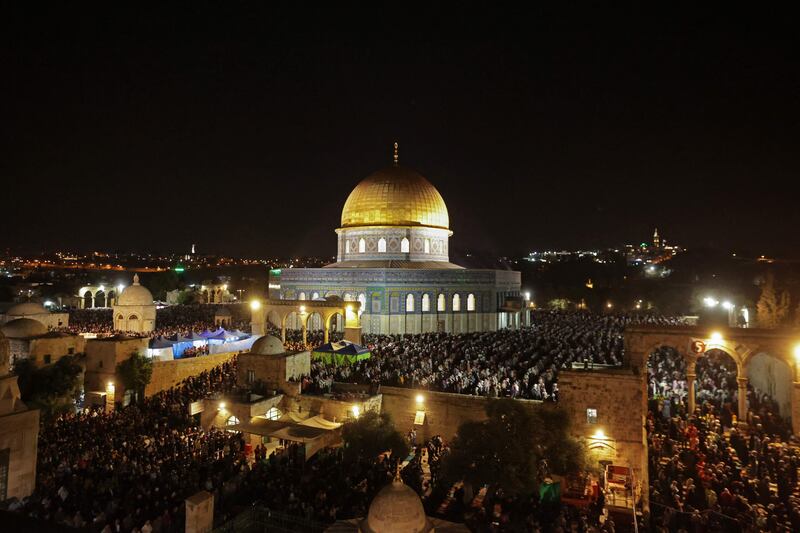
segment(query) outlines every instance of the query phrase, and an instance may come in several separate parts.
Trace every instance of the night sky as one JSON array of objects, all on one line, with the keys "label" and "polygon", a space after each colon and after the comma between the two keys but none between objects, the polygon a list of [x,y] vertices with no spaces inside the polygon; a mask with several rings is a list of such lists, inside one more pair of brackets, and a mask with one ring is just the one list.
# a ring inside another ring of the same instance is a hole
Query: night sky
[{"label": "night sky", "polygon": [[694,4],[686,13],[669,3],[660,14],[609,10],[605,2],[561,12],[467,10],[396,3],[383,10],[280,11],[268,6],[234,8],[229,2],[150,10],[136,3],[126,12],[55,10],[25,2],[26,11],[0,11],[0,179],[2,195],[0,246],[36,250],[57,248],[124,250],[186,251],[195,242],[200,251],[261,256],[334,254],[340,211],[349,192],[363,177],[391,162],[391,143],[400,142],[400,162],[420,171],[439,189],[448,205],[455,249],[511,254],[544,247],[592,247],[644,241],[656,224],[665,239],[692,247],[713,247],[800,256],[798,195],[800,82],[795,20],[786,13],[700,13]]}]

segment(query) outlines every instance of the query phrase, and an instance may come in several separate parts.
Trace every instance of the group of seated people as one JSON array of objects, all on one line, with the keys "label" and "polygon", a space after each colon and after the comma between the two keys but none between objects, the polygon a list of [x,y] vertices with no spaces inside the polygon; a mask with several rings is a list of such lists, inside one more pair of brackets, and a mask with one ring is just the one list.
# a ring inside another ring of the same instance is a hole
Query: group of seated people
[{"label": "group of seated people", "polygon": [[523,398],[542,400],[556,400],[558,394],[557,379],[558,371],[575,363],[618,365],[622,363],[623,331],[626,325],[647,323],[670,325],[679,323],[679,319],[650,315],[598,315],[585,312],[569,312],[544,311],[533,313],[531,326],[487,332],[455,334],[429,333],[410,335],[364,335],[363,340],[372,353],[371,358],[348,365],[318,362],[312,362],[311,390],[327,390],[333,381],[383,384],[483,396]]},{"label": "group of seated people", "polygon": [[[146,336],[150,338],[160,337],[185,336],[207,330],[212,331],[218,330],[214,320],[214,316],[219,307],[212,304],[193,304],[189,305],[175,305],[163,307],[156,310],[156,326],[154,330],[145,334],[114,329],[112,309],[104,308],[82,309],[69,309],[69,326],[56,329],[74,334],[91,333],[101,336],[109,336],[117,334],[124,334],[132,336]],[[233,330],[250,331],[250,317],[240,317],[232,322],[226,329]]]},{"label": "group of seated people", "polygon": [[765,394],[748,386],[748,416],[746,421],[738,421],[735,414],[737,409],[736,367],[725,354],[711,352],[697,362],[697,405],[695,413],[689,413],[685,402],[686,388],[680,378],[686,364],[681,356],[667,349],[662,349],[652,356],[649,370],[651,398],[647,424],[652,523],[657,531],[800,531],[800,494],[797,470],[800,465],[800,449],[788,423],[778,412],[778,405]]}]

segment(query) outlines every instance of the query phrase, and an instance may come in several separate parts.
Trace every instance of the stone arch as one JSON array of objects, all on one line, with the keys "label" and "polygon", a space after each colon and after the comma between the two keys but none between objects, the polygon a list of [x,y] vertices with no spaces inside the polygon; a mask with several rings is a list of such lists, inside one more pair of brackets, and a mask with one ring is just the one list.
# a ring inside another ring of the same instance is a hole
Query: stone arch
[{"label": "stone arch", "polygon": [[343,296],[342,297],[343,301],[355,301],[355,299],[352,293],[350,292],[344,292]]},{"label": "stone arch", "polygon": [[266,314],[266,318],[268,323],[274,327],[280,329],[283,325],[283,321],[284,317],[282,317],[275,309],[270,309]]},{"label": "stone arch", "polygon": [[311,311],[305,318],[305,323],[307,331],[321,331],[324,329],[325,321],[323,315],[318,311]]},{"label": "stone arch", "polygon": [[135,313],[128,316],[126,323],[126,329],[129,331],[140,331],[139,317]]},{"label": "stone arch", "polygon": [[104,290],[100,289],[95,292],[94,297],[94,303],[93,307],[106,307],[106,294]]},{"label": "stone arch", "polygon": [[90,290],[86,289],[82,295],[83,301],[83,307],[87,309],[94,307],[94,296]]},{"label": "stone arch", "polygon": [[283,328],[293,330],[298,330],[302,328],[302,321],[301,314],[295,310],[291,310],[284,315],[282,319],[282,324]]},{"label": "stone arch", "polygon": [[330,334],[335,333],[344,333],[345,322],[345,318],[344,314],[338,311],[332,313],[328,316],[326,320],[326,324]]}]

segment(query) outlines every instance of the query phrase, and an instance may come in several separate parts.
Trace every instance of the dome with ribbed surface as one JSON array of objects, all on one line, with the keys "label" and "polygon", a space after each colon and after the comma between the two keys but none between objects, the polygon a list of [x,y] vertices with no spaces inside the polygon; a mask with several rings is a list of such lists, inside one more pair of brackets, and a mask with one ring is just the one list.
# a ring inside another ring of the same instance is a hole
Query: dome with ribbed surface
[{"label": "dome with ribbed surface", "polygon": [[10,321],[3,325],[1,329],[4,336],[10,339],[25,339],[40,336],[47,333],[47,327],[37,320],[26,318],[19,318]]},{"label": "dome with ribbed surface", "polygon": [[11,316],[23,317],[28,316],[42,314],[49,314],[49,311],[41,304],[33,302],[27,302],[23,303],[17,304],[7,310],[6,315]]},{"label": "dome with ribbed surface", "polygon": [[360,529],[365,533],[427,533],[433,528],[426,516],[421,500],[417,493],[397,477],[393,482],[380,490],[371,503],[366,520],[361,522]]},{"label": "dome with ribbed surface", "polygon": [[138,274],[135,274],[133,280],[133,284],[125,288],[121,294],[118,301],[118,305],[152,305],[154,304],[152,293],[145,287],[140,284]]},{"label": "dome with ribbed surface", "polygon": [[373,173],[358,184],[350,194],[343,208],[341,219],[341,227],[385,226],[422,226],[449,229],[449,217],[446,205],[440,193],[427,179],[415,171],[401,166],[395,165]]}]

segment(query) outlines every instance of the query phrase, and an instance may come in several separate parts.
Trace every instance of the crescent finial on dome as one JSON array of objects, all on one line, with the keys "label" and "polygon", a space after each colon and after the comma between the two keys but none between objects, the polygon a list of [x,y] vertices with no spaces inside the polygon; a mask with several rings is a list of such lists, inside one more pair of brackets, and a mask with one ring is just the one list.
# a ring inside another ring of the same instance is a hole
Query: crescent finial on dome
[{"label": "crescent finial on dome", "polygon": [[133,284],[135,285],[139,285],[139,278],[138,273],[135,273],[133,279]]},{"label": "crescent finial on dome", "polygon": [[393,162],[394,166],[398,165],[399,156],[398,151],[399,146],[398,142],[394,142],[394,149]]}]

